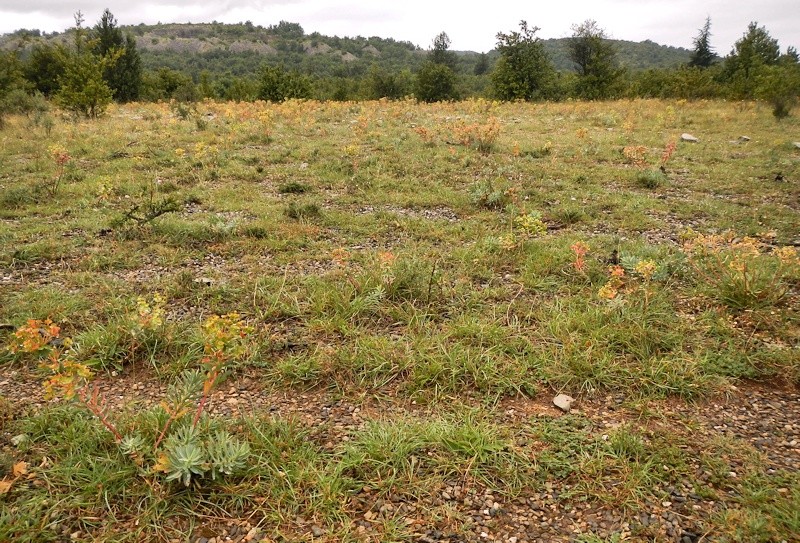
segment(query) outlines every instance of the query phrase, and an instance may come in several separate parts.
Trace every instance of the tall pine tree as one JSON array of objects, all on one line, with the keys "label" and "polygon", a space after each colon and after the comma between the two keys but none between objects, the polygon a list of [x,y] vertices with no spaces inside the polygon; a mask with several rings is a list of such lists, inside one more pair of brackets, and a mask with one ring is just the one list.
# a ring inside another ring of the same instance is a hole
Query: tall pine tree
[{"label": "tall pine tree", "polygon": [[709,67],[715,63],[717,57],[710,45],[710,31],[711,21],[708,16],[698,35],[694,40],[694,49],[691,58],[689,62],[689,66],[703,68]]},{"label": "tall pine tree", "polygon": [[118,59],[106,67],[102,76],[113,92],[115,100],[122,102],[136,101],[139,97],[142,79],[142,72],[140,55],[136,49],[136,42],[132,35],[123,36],[115,18],[107,8],[103,13],[99,22],[95,25],[94,34],[96,41],[94,52],[102,58],[109,58],[118,53]]}]

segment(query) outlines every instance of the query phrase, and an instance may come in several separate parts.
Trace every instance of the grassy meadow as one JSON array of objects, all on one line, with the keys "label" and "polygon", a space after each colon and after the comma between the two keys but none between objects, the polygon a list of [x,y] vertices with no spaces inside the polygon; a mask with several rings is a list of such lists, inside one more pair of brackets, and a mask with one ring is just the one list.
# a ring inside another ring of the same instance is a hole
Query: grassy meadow
[{"label": "grassy meadow", "polygon": [[[768,106],[746,102],[624,101],[605,103],[502,104],[478,101],[425,105],[414,102],[132,104],[113,107],[97,121],[9,117],[0,136],[0,437],[0,541],[338,541],[535,541],[659,541],[795,541],[800,530],[800,478],[796,470],[774,465],[747,441],[702,433],[694,411],[748,389],[796,392],[800,379],[800,154],[797,116],[777,122]],[[579,515],[551,532],[526,510]],[[577,398],[572,412],[564,415],[549,403],[558,392]],[[696,135],[700,142],[681,142],[681,133]]]}]

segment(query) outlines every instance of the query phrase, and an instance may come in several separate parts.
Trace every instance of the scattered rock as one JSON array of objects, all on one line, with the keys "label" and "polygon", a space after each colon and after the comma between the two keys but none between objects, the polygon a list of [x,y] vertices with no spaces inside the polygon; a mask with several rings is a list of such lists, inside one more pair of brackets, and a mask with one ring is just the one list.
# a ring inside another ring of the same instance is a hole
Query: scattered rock
[{"label": "scattered rock", "polygon": [[800,149],[800,142],[793,142],[793,145],[795,149]]},{"label": "scattered rock", "polygon": [[317,537],[317,538],[321,537],[325,535],[325,531],[318,526],[314,524],[311,528],[311,530],[313,537]]},{"label": "scattered rock", "polygon": [[688,133],[684,133],[680,135],[681,141],[695,143],[699,142],[699,139],[694,136]]},{"label": "scattered rock", "polygon": [[563,394],[558,394],[553,400],[553,404],[561,410],[567,414],[571,409],[571,407],[575,400],[571,397],[567,395]]},{"label": "scattered rock", "polygon": [[746,142],[750,141],[750,137],[743,135],[739,137],[738,140],[742,142]]}]

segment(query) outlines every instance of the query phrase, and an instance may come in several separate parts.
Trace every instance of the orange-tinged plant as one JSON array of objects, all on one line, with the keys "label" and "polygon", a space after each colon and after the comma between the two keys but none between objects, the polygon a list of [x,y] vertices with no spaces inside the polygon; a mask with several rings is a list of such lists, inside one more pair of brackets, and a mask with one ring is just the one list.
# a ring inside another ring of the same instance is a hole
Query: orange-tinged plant
[{"label": "orange-tinged plant", "polygon": [[337,248],[332,251],[331,256],[331,260],[336,266],[343,267],[347,265],[352,257],[350,252],[343,248]]},{"label": "orange-tinged plant", "polygon": [[36,354],[48,348],[50,344],[60,336],[60,328],[49,319],[43,320],[29,319],[26,324],[15,331],[12,338],[12,342],[8,347],[9,351],[14,354],[21,353]]},{"label": "orange-tinged plant", "polygon": [[[49,319],[44,321],[29,320],[27,324],[16,331],[14,335],[15,340],[9,347],[10,351],[37,355],[42,358],[39,366],[51,375],[43,384],[47,399],[62,398],[70,401],[76,399],[98,418],[101,422],[114,436],[118,443],[122,440],[121,434],[109,419],[105,403],[96,386],[91,393],[87,392],[87,386],[93,375],[87,365],[74,359],[70,349],[72,342],[70,338],[60,338],[60,328]],[[60,339],[64,350],[54,347],[55,339]]]},{"label": "orange-tinged plant", "polygon": [[144,297],[138,297],[136,303],[136,311],[130,316],[135,328],[132,332],[134,336],[138,334],[136,329],[143,330],[153,330],[159,328],[164,324],[165,304],[165,298],[156,292],[149,301]]},{"label": "orange-tinged plant", "polygon": [[586,264],[585,257],[589,250],[589,245],[582,241],[578,241],[571,245],[571,249],[575,255],[575,259],[572,264],[576,271],[583,273],[585,272]]},{"label": "orange-tinged plant", "polygon": [[40,364],[41,368],[47,370],[52,375],[44,383],[45,395],[48,400],[59,397],[68,400],[73,400],[78,394],[81,388],[93,377],[93,373],[86,365],[76,361],[57,350],[52,350],[44,361]]},{"label": "orange-tinged plant", "polygon": [[423,126],[419,126],[414,128],[414,130],[420,137],[426,145],[430,145],[434,142],[435,134],[434,132]]},{"label": "orange-tinged plant", "polygon": [[499,120],[495,117],[490,117],[485,124],[480,124],[476,123],[468,124],[462,121],[454,127],[453,132],[456,141],[465,146],[473,146],[482,153],[486,153],[490,152],[501,132],[501,126]]},{"label": "orange-tinged plant", "polygon": [[380,269],[382,282],[390,286],[395,281],[394,266],[397,260],[397,256],[391,251],[384,251],[377,254],[378,264]]},{"label": "orange-tinged plant", "polygon": [[644,146],[638,145],[640,146],[627,146],[623,148],[623,154],[626,160],[630,163],[638,167],[644,166],[646,163],[646,156],[647,148]]},{"label": "orange-tinged plant", "polygon": [[662,154],[661,159],[661,166],[662,170],[665,168],[666,164],[670,159],[675,151],[677,146],[675,141],[670,141],[666,146]]},{"label": "orange-tinged plant", "polygon": [[598,296],[602,298],[611,300],[617,297],[624,284],[623,278],[625,277],[625,269],[618,265],[609,266],[609,279],[605,285],[599,289]]},{"label": "orange-tinged plant", "polygon": [[55,145],[50,147],[50,153],[56,166],[56,175],[47,185],[47,189],[51,196],[55,195],[58,191],[65,172],[66,166],[72,158],[66,149],[61,146]]},{"label": "orange-tinged plant", "polygon": [[789,291],[787,279],[796,272],[800,263],[796,250],[792,247],[780,247],[770,251],[765,243],[754,237],[739,237],[732,231],[717,234],[705,235],[690,231],[685,233],[683,249],[693,270],[697,276],[709,289],[712,295],[727,305],[739,309],[769,306],[777,303],[784,299]]},{"label": "orange-tinged plant", "polygon": [[651,260],[642,260],[635,266],[634,271],[648,281],[653,277],[657,270],[656,264]]}]

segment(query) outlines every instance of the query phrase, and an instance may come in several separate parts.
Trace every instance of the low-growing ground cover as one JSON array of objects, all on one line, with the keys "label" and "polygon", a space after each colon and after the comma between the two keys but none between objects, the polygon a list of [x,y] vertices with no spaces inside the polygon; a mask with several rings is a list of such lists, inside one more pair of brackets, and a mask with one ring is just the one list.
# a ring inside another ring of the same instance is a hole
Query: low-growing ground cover
[{"label": "low-growing ground cover", "polygon": [[[93,123],[10,118],[0,136],[0,321],[1,541],[259,541],[793,541],[800,532],[799,320],[800,165],[800,125],[792,118],[776,123],[768,108],[749,103],[636,101],[611,103],[499,104],[484,101],[431,105],[410,102],[156,105],[121,105]],[[550,403],[558,391],[578,399],[564,415]],[[689,131],[699,143],[680,140]]]}]

